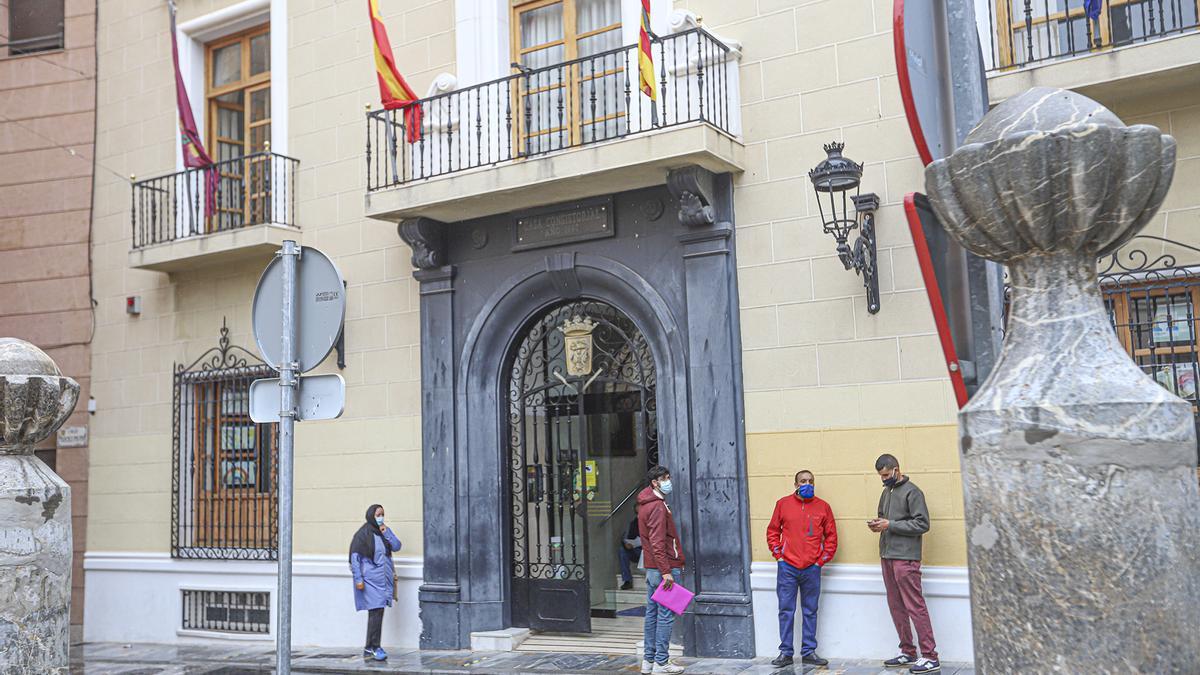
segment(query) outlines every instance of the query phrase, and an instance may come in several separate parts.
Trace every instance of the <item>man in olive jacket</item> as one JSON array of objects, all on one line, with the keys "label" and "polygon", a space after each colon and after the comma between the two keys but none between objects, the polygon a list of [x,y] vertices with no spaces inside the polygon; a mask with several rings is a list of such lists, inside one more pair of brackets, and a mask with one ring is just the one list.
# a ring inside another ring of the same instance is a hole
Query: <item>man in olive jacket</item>
[{"label": "man in olive jacket", "polygon": [[[898,461],[892,454],[883,454],[876,460],[875,468],[885,486],[878,505],[878,517],[867,522],[870,530],[880,534],[880,552],[882,572],[890,613],[898,635],[901,654],[884,662],[886,668],[908,668],[911,673],[918,674],[938,672],[940,668],[931,622],[922,591],[921,570],[922,535],[930,530],[930,519],[923,492],[906,476],[901,473]],[[919,659],[910,627],[910,620],[915,628],[921,652]]]}]

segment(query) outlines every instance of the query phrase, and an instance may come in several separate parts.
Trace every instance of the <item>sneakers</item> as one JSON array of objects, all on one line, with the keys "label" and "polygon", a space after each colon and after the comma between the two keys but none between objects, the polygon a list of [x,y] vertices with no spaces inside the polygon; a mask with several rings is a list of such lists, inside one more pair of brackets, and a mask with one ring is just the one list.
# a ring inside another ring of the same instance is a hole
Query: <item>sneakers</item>
[{"label": "sneakers", "polygon": [[898,656],[883,662],[884,667],[889,668],[905,668],[917,663],[917,658],[903,654],[898,655]]},{"label": "sneakers", "polygon": [[648,675],[652,673],[654,665],[653,661],[643,659],[641,663],[641,669],[640,671],[642,675]]},{"label": "sneakers", "polygon": [[806,665],[827,666],[829,661],[821,657],[814,651],[807,654],[802,657],[802,663]]},{"label": "sneakers", "polygon": [[373,653],[373,658],[377,661],[383,661],[387,660],[388,656],[386,652],[381,648],[376,648]]},{"label": "sneakers", "polygon": [[779,668],[790,666],[794,663],[793,656],[781,654],[771,661],[771,665]]},{"label": "sneakers", "polygon": [[370,648],[364,648],[363,653],[363,658],[374,658],[374,649]]},{"label": "sneakers", "polygon": [[632,590],[633,586],[632,581],[625,581],[620,585],[620,590]]},{"label": "sneakers", "polygon": [[917,661],[909,668],[909,672],[915,674],[922,674],[938,672],[940,671],[940,662],[936,660],[926,658],[922,658]]},{"label": "sneakers", "polygon": [[653,675],[676,675],[684,672],[685,671],[684,667],[673,664],[669,663],[655,664],[652,671]]}]

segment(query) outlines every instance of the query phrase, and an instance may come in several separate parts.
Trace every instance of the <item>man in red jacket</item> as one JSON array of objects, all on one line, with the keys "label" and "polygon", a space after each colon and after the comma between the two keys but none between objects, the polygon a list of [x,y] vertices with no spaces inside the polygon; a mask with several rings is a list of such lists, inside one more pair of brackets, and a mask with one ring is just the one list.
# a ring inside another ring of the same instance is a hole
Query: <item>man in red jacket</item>
[{"label": "man in red jacket", "polygon": [[644,651],[641,673],[652,673],[656,675],[670,675],[684,672],[683,667],[669,662],[669,644],[675,616],[671,610],[651,599],[660,583],[668,590],[678,580],[684,567],[685,560],[674,519],[666,499],[673,489],[670,473],[665,467],[655,466],[647,472],[647,486],[637,496],[639,533],[642,541],[644,566],[646,570],[647,592],[644,626]]},{"label": "man in red jacket", "polygon": [[794,476],[795,492],[778,500],[767,530],[768,547],[777,561],[777,592],[781,641],[779,655],[771,664],[782,668],[793,663],[794,623],[798,588],[800,593],[803,615],[802,664],[825,666],[828,662],[816,654],[816,633],[821,567],[834,557],[837,546],[836,523],[830,506],[822,499],[815,497],[815,478],[811,471],[802,470]]}]

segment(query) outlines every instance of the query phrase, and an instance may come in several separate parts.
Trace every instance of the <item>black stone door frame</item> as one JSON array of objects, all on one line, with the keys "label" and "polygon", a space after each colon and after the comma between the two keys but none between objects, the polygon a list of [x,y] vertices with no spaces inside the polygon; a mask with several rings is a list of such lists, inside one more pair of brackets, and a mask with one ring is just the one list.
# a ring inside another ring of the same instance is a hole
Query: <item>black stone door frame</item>
[{"label": "black stone door frame", "polygon": [[[488,242],[487,232],[420,219],[401,222],[400,235],[413,248],[414,278],[420,282],[424,523],[424,581],[420,591],[423,648],[468,648],[471,632],[502,629],[512,625],[506,415],[504,359],[529,321],[560,301],[587,297],[606,302],[624,312],[641,330],[654,355],[657,372],[660,462],[669,467],[679,488],[671,498],[689,561],[682,582],[698,594],[681,623],[685,654],[748,658],[754,651],[750,579],[750,550],[740,343],[732,216],[732,181],[728,175],[715,176],[696,166],[672,171],[660,196],[622,195],[625,205],[643,198],[650,208],[624,210],[653,220],[657,247],[669,246],[679,254],[636,267],[621,262],[621,236],[594,247],[568,245],[569,253],[552,249],[514,254],[506,262],[522,262],[502,279],[488,279],[489,294],[455,284],[474,278],[448,264],[448,235]],[[470,261],[461,264],[478,276],[487,270]]]}]

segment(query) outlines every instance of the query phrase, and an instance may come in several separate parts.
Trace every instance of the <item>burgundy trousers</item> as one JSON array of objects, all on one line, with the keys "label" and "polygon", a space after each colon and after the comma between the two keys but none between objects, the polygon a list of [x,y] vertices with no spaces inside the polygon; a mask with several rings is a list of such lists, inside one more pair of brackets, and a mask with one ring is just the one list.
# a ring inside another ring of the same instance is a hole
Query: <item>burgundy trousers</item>
[{"label": "burgundy trousers", "polygon": [[916,659],[917,649],[914,644],[910,620],[915,628],[922,657],[938,660],[932,626],[922,591],[920,561],[881,559],[881,565],[889,610],[899,638],[899,646],[903,654]]}]

